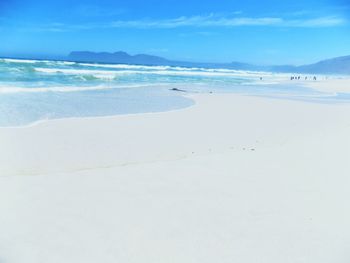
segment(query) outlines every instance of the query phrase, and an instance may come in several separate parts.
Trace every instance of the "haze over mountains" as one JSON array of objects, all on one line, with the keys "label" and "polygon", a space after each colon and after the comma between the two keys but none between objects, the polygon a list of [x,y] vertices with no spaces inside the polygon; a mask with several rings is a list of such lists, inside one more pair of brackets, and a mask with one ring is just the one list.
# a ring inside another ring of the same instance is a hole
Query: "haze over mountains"
[{"label": "haze over mountains", "polygon": [[347,56],[324,60],[314,64],[299,66],[286,65],[268,66],[262,66],[249,64],[240,62],[222,63],[201,63],[169,60],[165,58],[146,54],[129,55],[128,53],[121,51],[113,53],[103,52],[98,53],[86,51],[74,51],[69,54],[68,60],[78,62],[112,63],[121,64],[137,64],[141,65],[164,66],[200,67],[209,68],[222,68],[240,70],[265,71],[299,73],[328,74],[350,74],[350,56]]},{"label": "haze over mountains", "polygon": [[181,61],[169,60],[162,57],[144,54],[130,55],[128,53],[121,51],[113,53],[103,52],[98,53],[86,51],[77,51],[69,53],[68,60],[79,62],[95,62],[102,63],[137,64],[141,65],[162,66],[171,66],[194,67],[214,68],[245,69],[249,69],[255,66],[249,64],[237,62],[227,63],[202,63]]}]

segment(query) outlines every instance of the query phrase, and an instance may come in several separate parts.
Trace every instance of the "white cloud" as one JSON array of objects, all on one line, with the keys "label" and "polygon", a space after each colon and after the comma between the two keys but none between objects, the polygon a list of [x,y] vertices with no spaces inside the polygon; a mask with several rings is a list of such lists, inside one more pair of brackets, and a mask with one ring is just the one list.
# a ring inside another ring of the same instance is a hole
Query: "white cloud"
[{"label": "white cloud", "polygon": [[289,26],[302,27],[330,27],[337,26],[341,25],[346,24],[346,20],[342,18],[336,17],[320,17],[318,18],[309,19],[301,20],[289,21]]},{"label": "white cloud", "polygon": [[251,26],[268,26],[291,27],[330,27],[342,25],[346,23],[344,19],[335,16],[327,17],[308,18],[300,19],[286,19],[279,17],[222,17],[211,14],[206,16],[194,16],[188,17],[184,16],[172,19],[154,20],[150,19],[140,20],[131,20],[127,21],[123,20],[115,21],[110,24],[110,27],[119,28],[166,28],[189,27],[228,27]]},{"label": "white cloud", "polygon": [[236,11],[232,12],[233,15],[239,15],[243,14],[243,11],[241,10]]},{"label": "white cloud", "polygon": [[[72,31],[91,30],[95,29],[122,28],[151,29],[166,29],[186,27],[199,28],[197,29],[220,27],[224,28],[243,27],[253,26],[258,27],[263,27],[308,28],[335,27],[347,24],[347,20],[343,18],[335,16],[316,17],[308,18],[297,18],[269,17],[253,17],[231,16],[226,16],[215,14],[209,14],[211,15],[199,16],[201,15],[188,17],[184,16],[172,19],[162,19],[122,20],[114,21],[109,23],[85,24],[80,24],[72,25],[57,23],[48,24],[35,27],[35,31],[62,32]],[[196,32],[209,32],[206,30],[199,30]]]},{"label": "white cloud", "polygon": [[111,24],[112,27],[124,27],[147,28],[165,28],[188,27],[223,27],[242,26],[246,26],[250,25],[253,26],[272,25],[276,24],[281,23],[281,18],[271,18],[267,17],[263,18],[233,18],[217,17],[213,15],[209,15],[207,16],[198,16],[186,17],[184,16],[173,19],[157,20],[144,20],[122,21],[116,21]]}]

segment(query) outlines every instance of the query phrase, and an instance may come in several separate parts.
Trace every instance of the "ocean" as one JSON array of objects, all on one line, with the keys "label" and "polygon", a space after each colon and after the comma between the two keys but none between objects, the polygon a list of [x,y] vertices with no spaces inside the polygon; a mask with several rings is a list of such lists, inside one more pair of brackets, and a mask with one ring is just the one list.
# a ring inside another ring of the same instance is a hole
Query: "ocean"
[{"label": "ocean", "polygon": [[[335,101],[339,100],[339,94],[324,94],[293,83],[280,85],[280,83],[289,80],[291,74],[281,74],[266,72],[254,72],[225,69],[186,68],[182,67],[108,64],[79,63],[64,61],[6,59],[0,59],[0,127],[24,126],[40,121],[54,119],[78,117],[91,117],[152,112],[158,112],[181,109],[195,104],[186,94],[197,93],[236,93],[246,95],[263,96],[324,102]],[[350,99],[343,96],[341,101]]]}]

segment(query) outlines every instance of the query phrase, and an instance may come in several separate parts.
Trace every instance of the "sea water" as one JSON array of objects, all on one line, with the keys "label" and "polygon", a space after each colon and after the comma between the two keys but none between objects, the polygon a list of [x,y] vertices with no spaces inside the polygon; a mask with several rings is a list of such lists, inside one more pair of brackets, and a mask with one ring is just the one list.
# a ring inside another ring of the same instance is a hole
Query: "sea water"
[{"label": "sea water", "polygon": [[27,125],[42,120],[77,117],[90,117],[149,112],[158,112],[179,109],[191,106],[195,102],[183,95],[194,93],[220,93],[231,92],[248,95],[295,98],[300,99],[317,100],[330,98],[335,99],[334,94],[325,94],[297,85],[280,85],[279,82],[289,78],[291,74],[278,74],[266,72],[255,72],[220,69],[188,68],[180,67],[109,64],[78,63],[65,61],[22,60],[16,59],[0,59],[0,127],[19,126]]}]

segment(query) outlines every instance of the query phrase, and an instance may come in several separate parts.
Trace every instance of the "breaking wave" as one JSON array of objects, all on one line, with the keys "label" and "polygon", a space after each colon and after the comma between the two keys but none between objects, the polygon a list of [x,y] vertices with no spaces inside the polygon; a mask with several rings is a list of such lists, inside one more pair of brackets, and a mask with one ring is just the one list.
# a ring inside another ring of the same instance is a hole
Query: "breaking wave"
[{"label": "breaking wave", "polygon": [[[119,114],[163,111],[188,107],[194,103],[191,99],[181,96],[185,93],[173,91],[183,91],[191,93],[204,92],[233,92],[248,95],[274,96],[312,100],[326,100],[330,98],[334,100],[338,98],[337,94],[325,94],[296,85],[291,85],[286,82],[290,76],[286,74],[277,74],[269,72],[260,72],[226,69],[190,68],[182,67],[113,64],[83,63],[64,61],[10,59],[5,58],[0,60],[0,127],[25,125],[42,120],[73,117],[82,117],[103,116]],[[350,100],[349,98],[342,96],[343,99]]]}]

